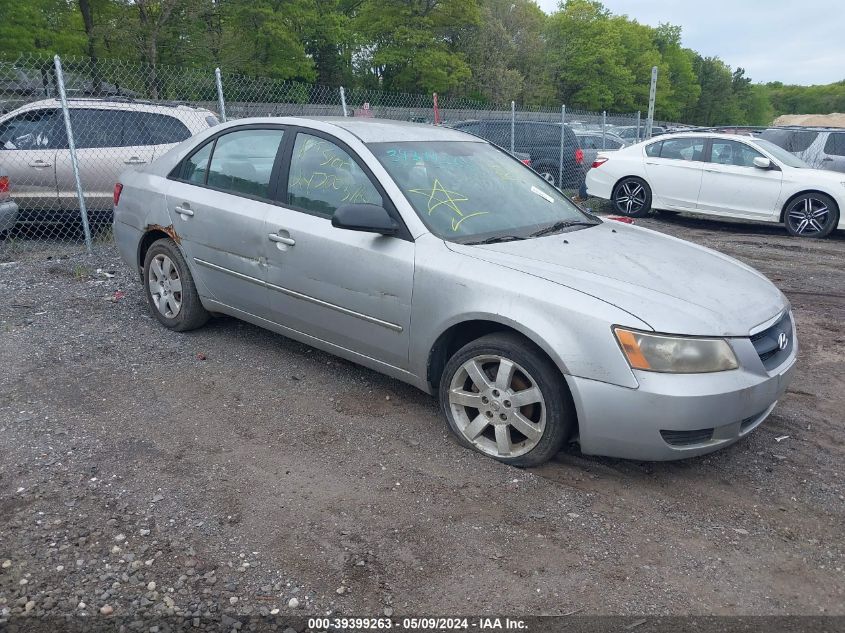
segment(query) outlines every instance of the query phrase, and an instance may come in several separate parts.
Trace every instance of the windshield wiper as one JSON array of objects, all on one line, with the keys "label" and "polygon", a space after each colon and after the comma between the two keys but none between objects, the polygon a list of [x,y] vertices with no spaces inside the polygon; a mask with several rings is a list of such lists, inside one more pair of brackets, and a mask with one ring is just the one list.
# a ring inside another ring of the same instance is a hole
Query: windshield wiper
[{"label": "windshield wiper", "polygon": [[554,233],[573,226],[593,226],[598,223],[579,220],[568,220],[566,221],[558,221],[553,224],[538,230],[530,234],[530,237],[537,237]]},{"label": "windshield wiper", "polygon": [[527,239],[524,237],[512,235],[502,235],[500,236],[495,236],[489,237],[483,240],[472,242],[467,242],[467,244],[472,245],[477,245],[490,244],[514,241]]}]

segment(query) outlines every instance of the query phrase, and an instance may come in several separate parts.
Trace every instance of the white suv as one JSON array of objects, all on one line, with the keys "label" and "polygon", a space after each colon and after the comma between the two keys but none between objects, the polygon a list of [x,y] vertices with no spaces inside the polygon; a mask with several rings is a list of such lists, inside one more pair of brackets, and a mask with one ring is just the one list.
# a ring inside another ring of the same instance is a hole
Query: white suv
[{"label": "white suv", "polygon": [[[218,123],[216,115],[209,110],[181,104],[167,104],[126,99],[70,99],[68,103],[86,206],[99,215],[108,215],[112,207],[113,188],[121,173],[135,165],[143,165],[160,156],[176,144]],[[46,221],[79,209],[67,135],[60,103],[56,98],[30,103],[0,117],[0,169],[5,170],[14,186],[12,194],[20,209],[18,221]]]}]

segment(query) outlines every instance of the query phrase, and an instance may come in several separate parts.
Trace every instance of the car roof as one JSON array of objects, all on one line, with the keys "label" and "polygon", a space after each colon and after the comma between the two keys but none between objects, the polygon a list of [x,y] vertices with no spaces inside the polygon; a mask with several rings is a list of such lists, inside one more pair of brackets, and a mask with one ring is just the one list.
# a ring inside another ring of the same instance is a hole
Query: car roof
[{"label": "car roof", "polygon": [[[134,109],[139,111],[154,112],[159,108],[165,108],[196,112],[211,112],[205,108],[185,103],[138,100],[123,98],[80,98],[68,97],[67,101],[69,108],[111,108]],[[28,110],[46,106],[53,107],[60,107],[61,103],[59,98],[50,98],[31,102],[20,106],[19,110]]]},{"label": "car roof", "polygon": [[746,135],[712,132],[679,132],[662,134],[658,137],[647,139],[647,142],[668,140],[675,138],[687,138],[694,137],[712,138],[714,137],[732,139],[746,142],[750,140],[754,142],[754,138]]},{"label": "car roof", "polygon": [[372,118],[344,117],[260,117],[262,118],[240,119],[236,123],[266,123],[270,122],[307,127],[314,122],[318,122],[342,129],[356,137],[364,143],[417,141],[446,141],[487,142],[479,137],[451,128],[428,124]]}]

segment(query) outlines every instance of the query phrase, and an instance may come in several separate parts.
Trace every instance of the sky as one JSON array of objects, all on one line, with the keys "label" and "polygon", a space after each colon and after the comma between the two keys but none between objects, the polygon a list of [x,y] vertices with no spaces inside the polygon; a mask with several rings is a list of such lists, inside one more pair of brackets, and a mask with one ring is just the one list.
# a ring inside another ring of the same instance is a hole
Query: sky
[{"label": "sky", "polygon": [[[782,81],[787,84],[827,84],[845,79],[845,0],[601,0],[613,14],[625,14],[641,23],[656,26],[663,21],[682,26],[682,41],[684,46],[695,50],[704,56],[718,56],[733,68],[742,67],[754,82]],[[537,0],[542,9],[548,13],[555,11],[559,0]]]}]

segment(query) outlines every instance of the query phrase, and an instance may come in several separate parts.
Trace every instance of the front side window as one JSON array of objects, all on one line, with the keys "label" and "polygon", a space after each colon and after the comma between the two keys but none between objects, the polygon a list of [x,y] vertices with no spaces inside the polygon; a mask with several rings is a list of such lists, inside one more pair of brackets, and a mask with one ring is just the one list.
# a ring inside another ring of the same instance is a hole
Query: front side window
[{"label": "front side window", "polygon": [[288,182],[289,205],[321,215],[331,216],[341,205],[361,203],[383,205],[383,199],[367,175],[350,155],[334,143],[322,138],[299,132],[294,145]]},{"label": "front side window", "polygon": [[214,146],[208,170],[207,185],[214,188],[237,194],[243,194],[264,198],[270,198],[270,184],[273,167],[283,136],[283,129],[246,129],[228,133],[218,137]]},{"label": "front side window", "polygon": [[45,110],[32,110],[18,115],[0,125],[0,149],[10,150],[57,149],[67,148],[67,142],[63,118],[60,109],[47,109]]},{"label": "front side window", "polygon": [[754,167],[754,158],[760,157],[764,157],[761,153],[742,143],[730,140],[723,140],[713,139],[711,147],[711,162],[724,165],[740,166],[745,167]]},{"label": "front side window", "polygon": [[427,227],[436,235],[442,238],[461,242],[478,241],[490,238],[520,239],[530,237],[532,233],[560,223],[579,225],[597,223],[574,205],[557,189],[512,157],[487,143],[464,141],[418,141],[414,142],[375,143],[368,146],[391,176]]},{"label": "front side window", "polygon": [[689,137],[681,138],[667,139],[663,141],[660,153],[660,158],[689,161],[701,161],[702,159],[705,142],[704,138]]}]

